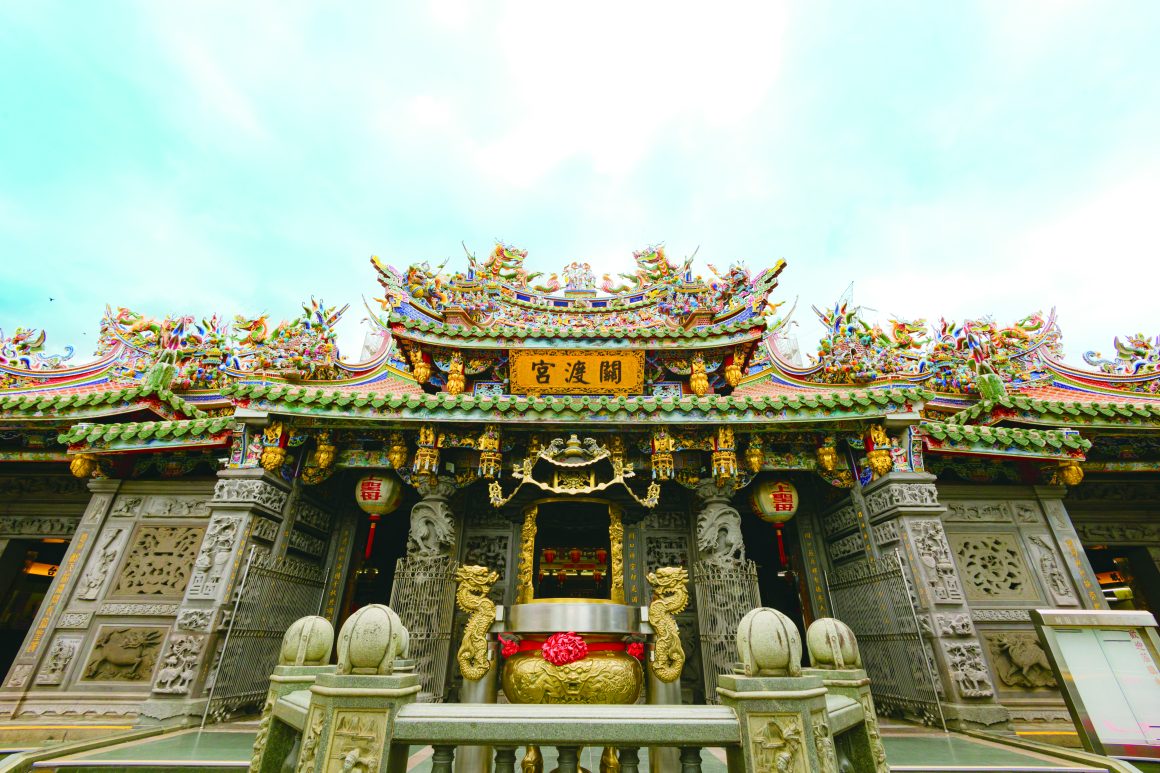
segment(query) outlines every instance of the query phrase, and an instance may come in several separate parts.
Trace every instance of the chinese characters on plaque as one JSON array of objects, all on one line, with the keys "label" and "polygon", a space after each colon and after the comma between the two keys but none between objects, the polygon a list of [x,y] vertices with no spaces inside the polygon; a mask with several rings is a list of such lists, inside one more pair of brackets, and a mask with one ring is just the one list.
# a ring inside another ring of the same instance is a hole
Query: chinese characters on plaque
[{"label": "chinese characters on plaque", "polygon": [[510,372],[511,390],[513,394],[592,394],[625,395],[642,394],[644,385],[644,351],[572,350],[510,350]]}]

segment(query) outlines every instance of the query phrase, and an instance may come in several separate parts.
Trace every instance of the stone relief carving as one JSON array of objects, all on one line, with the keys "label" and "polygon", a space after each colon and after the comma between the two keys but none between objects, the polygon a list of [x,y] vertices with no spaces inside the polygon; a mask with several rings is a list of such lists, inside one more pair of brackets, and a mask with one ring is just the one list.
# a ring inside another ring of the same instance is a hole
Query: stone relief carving
[{"label": "stone relief carving", "polygon": [[381,712],[365,711],[340,711],[335,714],[333,737],[326,762],[328,770],[363,773],[375,773],[379,768],[378,754],[384,743],[386,717]]},{"label": "stone relief carving", "polygon": [[94,643],[83,672],[83,679],[91,681],[126,681],[131,682],[148,681],[165,635],[166,627],[114,626],[102,626]]},{"label": "stone relief carving", "polygon": [[926,581],[936,603],[961,602],[963,597],[948,544],[941,523],[935,520],[913,522],[913,541],[920,560],[925,569]]},{"label": "stone relief carving", "polygon": [[170,637],[167,648],[153,685],[153,692],[168,694],[186,694],[197,673],[197,666],[204,643],[204,638],[193,634],[175,634]]},{"label": "stone relief carving", "polygon": [[98,614],[112,616],[174,616],[177,612],[179,606],[175,603],[104,603],[99,607]]},{"label": "stone relief carving", "polygon": [[963,636],[970,635],[974,632],[970,617],[967,613],[947,614],[939,613],[935,615],[936,625],[940,636]]},{"label": "stone relief carving", "polygon": [[948,667],[952,679],[962,697],[987,697],[993,695],[994,691],[983,659],[980,645],[975,642],[946,644],[945,649]]},{"label": "stone relief carving", "polygon": [[645,536],[645,573],[654,572],[658,569],[667,566],[680,567],[689,566],[689,541],[687,537],[682,535],[670,536]]},{"label": "stone relief carving", "polygon": [[1000,682],[1009,687],[1033,689],[1055,687],[1057,683],[1046,655],[1034,632],[1020,631],[1006,631],[989,635],[987,641],[993,665]]},{"label": "stone relief carving", "polygon": [[276,539],[279,526],[276,522],[263,518],[255,518],[254,526],[251,531],[251,536],[255,538],[267,541],[272,542]]},{"label": "stone relief carving", "polygon": [[972,600],[1037,600],[1039,596],[1030,579],[1015,535],[1007,533],[975,533],[968,534],[954,534],[951,538],[955,545],[955,553],[968,598]]},{"label": "stone relief carving", "polygon": [[86,509],[84,519],[85,523],[93,523],[99,521],[103,514],[108,510],[113,498],[112,494],[103,493],[93,494],[93,496]]},{"label": "stone relief carving", "polygon": [[110,595],[119,596],[147,595],[180,598],[188,581],[194,558],[204,530],[201,526],[140,526],[137,530],[130,548],[114,584]]},{"label": "stone relief carving", "polygon": [[1011,719],[1015,721],[1026,722],[1071,722],[1069,711],[1060,709],[1056,710],[1046,709],[1025,709],[1014,707],[1008,707]]},{"label": "stone relief carving", "polygon": [[325,540],[318,538],[295,529],[291,531],[288,541],[289,547],[309,555],[317,557],[321,556],[325,553],[327,544]]},{"label": "stone relief carving", "polygon": [[642,525],[647,530],[683,531],[688,528],[688,520],[684,512],[676,511],[661,511],[657,510],[648,514],[643,521]]},{"label": "stone relief carving", "polygon": [[189,583],[188,598],[215,598],[220,585],[226,576],[235,545],[240,533],[242,520],[241,516],[215,516],[210,522],[194,564],[194,571]]},{"label": "stone relief carving", "polygon": [[821,520],[823,532],[828,537],[857,527],[857,516],[856,511],[853,505],[846,505],[831,513],[822,517]]},{"label": "stone relief carving", "polygon": [[97,600],[103,590],[119,555],[128,531],[122,528],[110,528],[98,538],[97,544],[90,557],[88,567],[81,579],[78,586],[77,598],[84,600]]},{"label": "stone relief carving", "polygon": [[80,522],[80,518],[32,516],[5,516],[0,518],[0,537],[39,536],[44,537],[70,537],[75,531]]},{"label": "stone relief carving", "polygon": [[169,517],[206,517],[210,514],[208,504],[202,497],[185,498],[154,496],[150,500],[145,514],[152,516]]},{"label": "stone relief carving", "polygon": [[726,502],[715,501],[707,504],[697,516],[697,544],[700,551],[701,560],[713,563],[731,563],[745,560],[745,553],[740,524],[740,513]]},{"label": "stone relief carving", "polygon": [[1038,535],[1029,535],[1028,539],[1037,555],[1040,577],[1048,589],[1055,604],[1063,605],[1073,605],[1078,603],[1067,575],[1061,569],[1057,554],[1045,537]]},{"label": "stone relief carving", "polygon": [[455,538],[455,529],[451,510],[444,498],[430,497],[419,501],[412,509],[408,542],[408,555],[429,558],[446,555]]},{"label": "stone relief carving", "polygon": [[865,553],[865,544],[861,533],[855,533],[839,539],[830,544],[829,551],[831,558],[836,561]]},{"label": "stone relief carving", "polygon": [[207,631],[211,626],[214,615],[214,609],[184,609],[179,612],[176,622],[176,628],[184,630]]},{"label": "stone relief carving", "polygon": [[1030,622],[1030,617],[1029,612],[1024,609],[976,609],[971,612],[972,620],[977,623],[1000,622]]},{"label": "stone relief carving", "polygon": [[63,495],[80,496],[88,493],[85,481],[70,475],[32,477],[24,476],[10,476],[0,477],[0,495],[7,496],[20,496],[40,494],[49,495]]},{"label": "stone relief carving", "polygon": [[811,722],[819,773],[838,773],[838,767],[836,751],[833,738],[829,727],[826,712],[814,712],[811,718]]},{"label": "stone relief carving", "polygon": [[502,511],[487,507],[482,507],[469,512],[466,516],[466,521],[475,528],[480,529],[502,529],[506,530],[510,527],[511,521],[504,516]]},{"label": "stone relief carving", "polygon": [[936,485],[929,483],[891,483],[872,492],[865,497],[866,506],[871,516],[879,514],[895,507],[911,507],[915,506],[926,507],[939,506],[937,490]]},{"label": "stone relief carving", "polygon": [[56,639],[47,654],[44,662],[35,679],[35,683],[39,685],[57,685],[62,683],[67,671],[78,651],[81,643],[80,638],[61,637]]},{"label": "stone relief carving", "polygon": [[304,732],[296,770],[306,773],[314,770],[321,734],[324,724],[324,715],[321,707],[316,706],[311,709],[311,713]]},{"label": "stone relief carving", "polygon": [[1160,541],[1160,524],[1140,523],[1121,523],[1087,522],[1081,521],[1075,523],[1076,531],[1083,541],[1101,543],[1131,543],[1154,542]]},{"label": "stone relief carving", "polygon": [[1099,500],[1105,500],[1123,502],[1136,502],[1154,500],[1160,500],[1160,485],[1153,483],[1136,483],[1124,484],[1119,482],[1111,483],[1088,482],[1081,486],[1068,489],[1067,499],[1072,501]]},{"label": "stone relief carving", "polygon": [[803,752],[803,728],[799,716],[795,714],[780,715],[759,713],[753,713],[748,716],[751,745],[755,769],[772,773],[804,773],[807,767]]},{"label": "stone relief carving", "polygon": [[864,578],[869,576],[870,570],[869,564],[864,560],[860,560],[837,567],[830,573],[831,582],[847,582]]},{"label": "stone relief carving", "polygon": [[137,515],[141,508],[144,502],[144,497],[140,496],[133,496],[121,495],[118,499],[116,504],[110,514],[115,517],[129,517]]},{"label": "stone relief carving", "polygon": [[275,486],[263,480],[255,479],[224,479],[218,481],[215,487],[213,498],[214,502],[241,502],[259,505],[280,514],[287,501],[287,493]]},{"label": "stone relief carving", "polygon": [[1038,508],[1034,503],[1022,502],[1013,503],[1016,522],[1023,524],[1033,524],[1041,522],[1040,512]]},{"label": "stone relief carving", "polygon": [[942,519],[949,522],[1012,522],[1012,515],[1010,505],[1004,501],[986,501],[980,502],[952,501],[948,504],[948,510]]},{"label": "stone relief carving", "polygon": [[305,525],[320,532],[327,532],[331,529],[331,514],[299,498],[293,509],[294,521]]},{"label": "stone relief carving", "polygon": [[19,664],[12,666],[7,683],[8,687],[18,688],[26,686],[34,668],[31,664]]},{"label": "stone relief carving", "polygon": [[880,546],[899,540],[900,536],[898,528],[898,524],[896,520],[890,520],[877,525],[872,528],[873,536],[876,544]]},{"label": "stone relief carving", "polygon": [[872,696],[868,693],[862,695],[861,699],[867,732],[869,737],[874,766],[874,773],[891,773],[882,741],[881,734],[877,721],[877,713],[875,709]]},{"label": "stone relief carving", "polygon": [[57,629],[76,629],[87,628],[91,619],[91,613],[87,612],[67,612],[62,614],[57,624]]}]

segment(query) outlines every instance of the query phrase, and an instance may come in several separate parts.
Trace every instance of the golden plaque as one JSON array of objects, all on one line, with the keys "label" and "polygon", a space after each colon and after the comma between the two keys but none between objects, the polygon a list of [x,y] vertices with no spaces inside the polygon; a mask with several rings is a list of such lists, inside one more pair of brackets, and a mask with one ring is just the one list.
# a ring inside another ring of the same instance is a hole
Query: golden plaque
[{"label": "golden plaque", "polygon": [[513,394],[536,394],[639,395],[644,391],[645,354],[643,350],[580,350],[518,349],[510,350],[509,367],[511,390]]}]

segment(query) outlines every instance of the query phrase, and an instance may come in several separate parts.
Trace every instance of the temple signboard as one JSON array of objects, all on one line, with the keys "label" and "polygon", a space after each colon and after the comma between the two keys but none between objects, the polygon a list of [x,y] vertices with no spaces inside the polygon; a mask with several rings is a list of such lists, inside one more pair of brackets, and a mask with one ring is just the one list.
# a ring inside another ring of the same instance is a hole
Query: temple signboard
[{"label": "temple signboard", "polygon": [[547,394],[558,395],[575,394],[638,395],[643,393],[645,354],[643,350],[588,350],[520,349],[510,351],[509,369],[512,394]]}]

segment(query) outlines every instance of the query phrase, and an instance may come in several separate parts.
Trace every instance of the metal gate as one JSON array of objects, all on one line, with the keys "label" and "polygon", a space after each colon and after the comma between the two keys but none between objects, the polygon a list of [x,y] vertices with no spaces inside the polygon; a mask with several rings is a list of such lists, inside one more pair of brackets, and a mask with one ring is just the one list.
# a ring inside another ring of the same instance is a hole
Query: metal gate
[{"label": "metal gate", "polygon": [[455,581],[454,575],[458,565],[454,559],[447,557],[426,558],[404,557],[396,565],[389,605],[399,616],[409,635],[410,656],[416,660],[415,670],[420,679],[419,702],[439,702],[443,700],[448,666],[448,656],[454,610]]},{"label": "metal gate", "polygon": [[267,694],[270,674],[276,664],[283,636],[292,623],[302,617],[319,613],[325,582],[324,570],[299,560],[287,558],[275,559],[251,550],[238,590],[233,612],[211,683],[207,686],[209,698],[204,716],[220,721],[260,708]]},{"label": "metal gate", "polygon": [[745,560],[726,564],[704,561],[697,562],[693,568],[693,580],[698,611],[699,640],[706,702],[712,704],[719,703],[716,690],[718,674],[732,672],[737,658],[736,639],[738,625],[746,613],[760,605],[756,567],[753,561]]},{"label": "metal gate", "polygon": [[878,713],[916,719],[928,724],[945,726],[938,692],[899,554],[895,551],[868,565],[854,577],[837,580],[826,577],[834,616],[849,626],[857,638],[864,667],[871,680],[871,689]]}]

